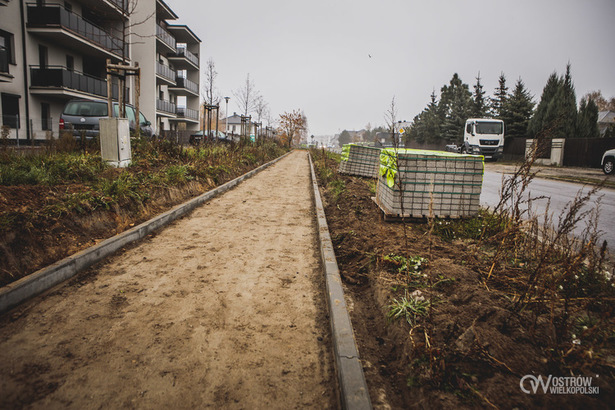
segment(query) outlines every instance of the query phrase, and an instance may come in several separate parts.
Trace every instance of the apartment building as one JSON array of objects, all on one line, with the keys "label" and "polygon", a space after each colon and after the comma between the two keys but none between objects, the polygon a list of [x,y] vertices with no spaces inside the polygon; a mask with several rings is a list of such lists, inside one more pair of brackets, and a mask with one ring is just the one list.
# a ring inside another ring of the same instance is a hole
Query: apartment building
[{"label": "apartment building", "polygon": [[141,43],[134,46],[132,56],[134,61],[153,62],[153,64],[140,63],[142,73],[141,108],[148,118],[155,118],[156,129],[160,132],[167,130],[198,130],[199,126],[200,64],[199,58],[201,41],[187,26],[170,24],[179,17],[162,1],[145,1],[139,0],[134,15],[134,21],[144,22],[133,27],[131,43]]},{"label": "apartment building", "polygon": [[[106,61],[134,63],[138,62],[141,69],[141,95],[139,100],[141,112],[159,129],[197,129],[199,100],[199,61],[200,41],[188,27],[168,24],[167,20],[175,20],[179,17],[161,0],[34,0],[0,0],[0,111],[2,115],[1,126],[9,130],[9,139],[38,140],[58,136],[60,114],[67,101],[73,98],[107,99]],[[126,97],[131,104],[135,102],[134,79],[128,78]],[[117,100],[119,87],[114,83],[111,96]]]}]

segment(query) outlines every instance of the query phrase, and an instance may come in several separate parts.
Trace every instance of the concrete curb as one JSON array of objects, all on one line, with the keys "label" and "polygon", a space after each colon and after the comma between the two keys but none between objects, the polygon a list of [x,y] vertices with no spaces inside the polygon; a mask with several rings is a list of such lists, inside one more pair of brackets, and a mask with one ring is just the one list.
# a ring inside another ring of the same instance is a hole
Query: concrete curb
[{"label": "concrete curb", "polygon": [[334,352],[342,405],[343,409],[372,409],[369,393],[354,336],[350,317],[348,313],[338,267],[332,243],[315,174],[311,155],[309,155],[313,188],[314,192],[316,214],[318,223],[320,251],[325,274],[329,308],[334,347]]},{"label": "concrete curb", "polygon": [[150,233],[163,227],[183,216],[210,199],[227,191],[287,156],[290,152],[224,184],[149,220],[129,230],[108,239],[96,245],[68,257],[4,287],[0,289],[0,314],[1,314],[29,299],[74,276],[82,270],[100,261],[123,247],[143,238]]}]

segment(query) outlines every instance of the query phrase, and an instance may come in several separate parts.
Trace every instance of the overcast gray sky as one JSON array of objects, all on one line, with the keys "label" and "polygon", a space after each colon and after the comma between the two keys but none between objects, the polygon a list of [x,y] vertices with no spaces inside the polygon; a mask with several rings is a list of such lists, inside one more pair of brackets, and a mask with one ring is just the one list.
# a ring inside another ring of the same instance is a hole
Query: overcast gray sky
[{"label": "overcast gray sky", "polygon": [[358,130],[370,123],[372,127],[385,124],[384,114],[395,95],[399,120],[410,120],[426,106],[433,88],[438,93],[456,71],[471,90],[479,71],[487,94],[492,95],[501,71],[505,74],[510,89],[520,76],[537,102],[548,77],[554,71],[563,75],[567,62],[571,63],[572,73],[578,100],[589,91],[600,90],[607,99],[615,96],[615,0],[425,0],[421,1],[401,0],[207,0],[164,0],[179,16],[178,24],[187,24],[203,42],[201,49],[202,72],[208,59],[213,58],[218,72],[217,87],[221,96],[230,96],[229,112],[240,111],[231,92],[240,88],[249,74],[257,89],[268,103],[274,119],[284,111],[303,109],[308,119],[309,133],[315,135],[335,134],[344,129]]}]

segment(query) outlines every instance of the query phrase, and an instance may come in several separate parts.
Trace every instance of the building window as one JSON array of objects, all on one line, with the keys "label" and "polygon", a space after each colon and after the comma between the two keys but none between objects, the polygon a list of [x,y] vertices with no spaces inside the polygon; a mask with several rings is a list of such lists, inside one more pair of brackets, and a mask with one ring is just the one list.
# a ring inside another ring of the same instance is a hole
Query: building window
[{"label": "building window", "polygon": [[72,12],[72,4],[66,1],[64,3],[64,7],[66,11],[71,12]]},{"label": "building window", "polygon": [[9,72],[8,68],[8,64],[15,64],[14,40],[14,36],[10,33],[2,30],[0,30],[0,72]]},{"label": "building window", "polygon": [[51,124],[50,105],[46,103],[41,103],[41,130],[45,131],[46,130],[51,130]]},{"label": "building window", "polygon": [[9,127],[14,129],[18,129],[20,124],[19,117],[19,96],[17,95],[3,93],[1,94],[2,112],[2,124]]},{"label": "building window", "polygon": [[70,55],[66,55],[66,67],[68,71],[74,71],[74,57]]},{"label": "building window", "polygon": [[48,50],[47,46],[39,45],[39,65],[41,69],[47,68],[48,64]]}]

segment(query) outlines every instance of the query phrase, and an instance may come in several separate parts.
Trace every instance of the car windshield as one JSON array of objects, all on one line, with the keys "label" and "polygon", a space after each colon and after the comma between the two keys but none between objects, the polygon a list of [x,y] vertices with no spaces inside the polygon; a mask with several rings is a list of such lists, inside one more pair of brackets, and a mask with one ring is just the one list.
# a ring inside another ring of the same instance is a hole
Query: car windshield
[{"label": "car windshield", "polygon": [[502,134],[502,123],[500,122],[482,122],[480,121],[476,123],[476,132],[479,134]]},{"label": "car windshield", "polygon": [[65,108],[64,114],[68,115],[81,116],[88,117],[86,116],[99,117],[107,116],[107,104],[102,102],[82,101],[76,101],[72,102],[69,102]]}]

